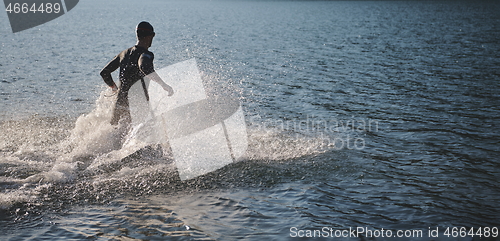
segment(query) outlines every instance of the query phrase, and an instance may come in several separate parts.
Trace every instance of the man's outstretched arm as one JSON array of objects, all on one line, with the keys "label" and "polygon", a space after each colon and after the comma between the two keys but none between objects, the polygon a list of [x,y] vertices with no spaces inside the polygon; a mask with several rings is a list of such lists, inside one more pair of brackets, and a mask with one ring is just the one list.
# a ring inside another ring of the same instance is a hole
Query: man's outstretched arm
[{"label": "man's outstretched arm", "polygon": [[165,91],[167,91],[169,96],[172,96],[174,92],[171,86],[170,86],[164,82],[158,74],[154,71],[153,62],[153,57],[148,54],[143,54],[139,59],[138,63],[140,68],[142,72],[146,75],[152,80],[159,84],[160,84]]},{"label": "man's outstretched arm", "polygon": [[156,72],[152,72],[152,73],[148,75],[149,78],[154,81],[161,85],[164,90],[168,92],[168,96],[172,96],[174,93],[174,92],[171,86],[165,83],[161,78]]}]

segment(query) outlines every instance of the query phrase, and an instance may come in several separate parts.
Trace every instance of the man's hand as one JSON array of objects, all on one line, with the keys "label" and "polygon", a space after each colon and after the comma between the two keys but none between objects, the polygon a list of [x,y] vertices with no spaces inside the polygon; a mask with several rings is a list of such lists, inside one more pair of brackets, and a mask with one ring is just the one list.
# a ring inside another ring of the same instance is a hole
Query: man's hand
[{"label": "man's hand", "polygon": [[118,87],[116,85],[112,85],[114,86],[111,86],[112,91],[114,92],[118,91]]},{"label": "man's hand", "polygon": [[163,84],[165,85],[162,85],[163,89],[168,92],[168,96],[172,96],[174,93],[174,89],[173,91],[172,87],[167,84]]}]

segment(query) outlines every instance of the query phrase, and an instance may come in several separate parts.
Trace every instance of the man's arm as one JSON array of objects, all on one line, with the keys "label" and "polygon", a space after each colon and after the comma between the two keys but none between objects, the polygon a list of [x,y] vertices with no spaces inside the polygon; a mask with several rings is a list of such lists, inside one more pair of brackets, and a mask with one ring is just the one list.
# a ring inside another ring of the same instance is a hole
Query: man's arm
[{"label": "man's arm", "polygon": [[173,91],[172,87],[165,83],[158,74],[154,71],[153,60],[154,57],[150,54],[149,53],[145,53],[140,56],[138,63],[140,70],[152,80],[156,82],[161,85],[164,90],[167,91],[169,96],[173,95],[174,91]]},{"label": "man's arm", "polygon": [[156,72],[152,72],[152,73],[148,75],[149,78],[154,81],[161,85],[164,90],[168,92],[168,96],[172,96],[174,92],[171,86],[170,86],[164,82],[161,78]]},{"label": "man's arm", "polygon": [[114,59],[107,64],[101,71],[100,74],[106,84],[114,90],[118,89],[117,88],[115,83],[113,80],[111,73],[117,69],[119,67],[120,63],[120,58],[118,54]]}]

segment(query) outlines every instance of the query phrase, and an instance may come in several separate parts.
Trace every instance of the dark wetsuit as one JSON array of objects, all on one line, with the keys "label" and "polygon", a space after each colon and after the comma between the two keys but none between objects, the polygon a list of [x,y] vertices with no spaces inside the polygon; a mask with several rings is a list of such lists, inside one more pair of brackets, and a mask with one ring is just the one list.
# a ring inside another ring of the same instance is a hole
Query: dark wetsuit
[{"label": "dark wetsuit", "polygon": [[154,55],[145,48],[137,46],[135,46],[123,51],[119,54],[110,62],[106,65],[100,73],[104,81],[108,86],[112,87],[114,83],[111,73],[120,67],[120,72],[119,77],[120,83],[120,87],[111,122],[112,125],[117,125],[122,118],[128,125],[131,121],[128,98],[128,92],[133,84],[145,77],[145,76],[154,72],[154,68],[153,63]]}]

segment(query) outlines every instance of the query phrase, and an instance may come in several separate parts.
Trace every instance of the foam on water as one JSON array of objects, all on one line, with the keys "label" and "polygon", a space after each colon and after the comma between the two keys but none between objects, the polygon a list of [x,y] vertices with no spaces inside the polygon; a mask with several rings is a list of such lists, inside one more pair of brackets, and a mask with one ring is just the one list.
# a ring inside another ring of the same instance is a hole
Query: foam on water
[{"label": "foam on water", "polygon": [[[26,120],[9,121],[0,123],[4,137],[0,141],[0,154],[2,170],[0,174],[0,208],[6,209],[26,203],[36,204],[65,200],[69,203],[92,200],[96,201],[112,199],[116,195],[149,193],[157,191],[169,191],[185,188],[190,185],[201,185],[199,180],[183,183],[178,179],[174,164],[167,147],[160,145],[149,145],[134,138],[130,134],[122,141],[123,128],[111,126],[109,122],[116,97],[109,97],[108,91],[103,91],[96,101],[95,109],[89,113],[82,115],[75,120],[67,118],[50,118],[34,116]],[[249,148],[244,160],[260,162],[283,161],[321,153],[329,149],[328,145],[319,137],[287,133],[276,128],[262,128],[257,124],[248,123]],[[239,173],[238,167],[229,167],[222,170],[227,174],[232,172]],[[203,182],[211,182],[209,173],[208,178],[202,177]]]},{"label": "foam on water", "polygon": [[120,148],[120,138],[118,129],[112,126],[109,121],[111,118],[111,111],[113,107],[113,104],[116,98],[106,98],[103,91],[96,103],[96,108],[91,113],[80,116],[77,120],[69,138],[61,143],[72,150],[71,151],[70,156],[87,155],[97,155],[110,152],[111,151]]}]

